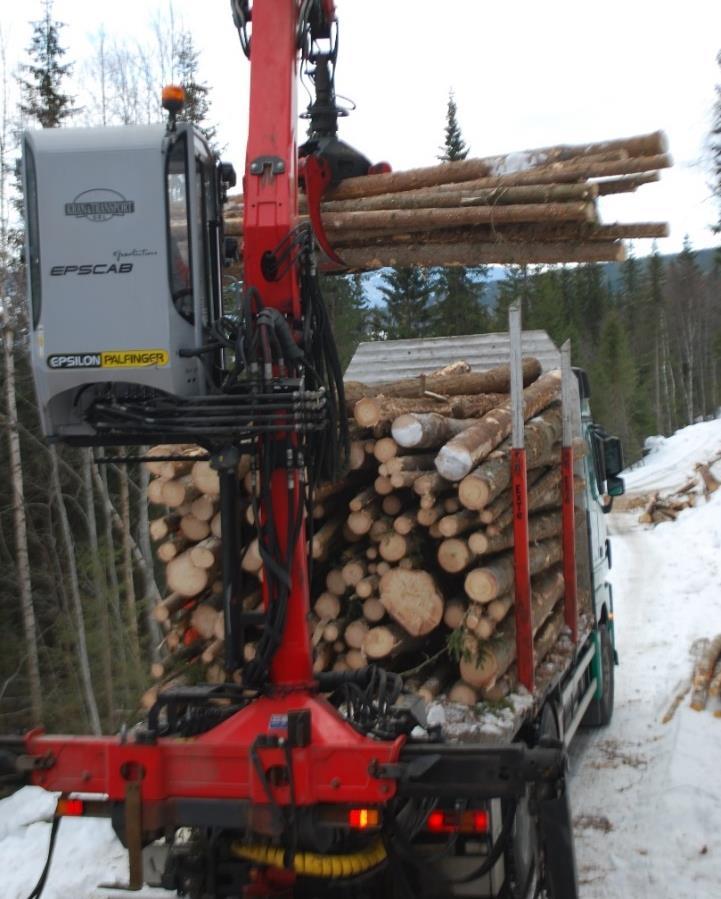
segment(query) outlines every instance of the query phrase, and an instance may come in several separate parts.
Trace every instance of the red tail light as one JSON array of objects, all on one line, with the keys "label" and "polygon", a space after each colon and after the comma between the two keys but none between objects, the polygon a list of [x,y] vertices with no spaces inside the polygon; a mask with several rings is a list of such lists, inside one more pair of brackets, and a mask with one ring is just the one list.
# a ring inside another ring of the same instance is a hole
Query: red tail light
[{"label": "red tail light", "polygon": [[60,798],[57,803],[56,808],[56,815],[61,816],[82,816],[84,813],[84,804],[83,800],[77,799]]},{"label": "red tail light", "polygon": [[433,833],[467,833],[467,834],[488,832],[488,813],[484,810],[467,810],[463,811],[443,810],[435,810],[429,814],[426,822],[427,830]]}]

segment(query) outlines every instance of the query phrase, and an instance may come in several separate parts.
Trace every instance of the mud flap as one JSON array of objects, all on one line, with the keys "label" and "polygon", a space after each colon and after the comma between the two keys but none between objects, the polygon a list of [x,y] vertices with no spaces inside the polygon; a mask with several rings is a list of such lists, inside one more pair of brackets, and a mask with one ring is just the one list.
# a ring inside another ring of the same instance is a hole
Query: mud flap
[{"label": "mud flap", "polygon": [[559,784],[560,795],[538,800],[541,842],[543,849],[546,885],[549,899],[578,899],[578,889],[577,872],[573,836],[571,810],[565,781],[561,780]]}]

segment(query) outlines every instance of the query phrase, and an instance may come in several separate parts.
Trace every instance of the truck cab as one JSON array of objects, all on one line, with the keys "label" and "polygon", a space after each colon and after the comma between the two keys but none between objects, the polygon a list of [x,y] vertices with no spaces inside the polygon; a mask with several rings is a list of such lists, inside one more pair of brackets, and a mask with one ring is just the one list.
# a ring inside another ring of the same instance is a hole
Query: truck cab
[{"label": "truck cab", "polygon": [[612,564],[611,545],[607,531],[605,516],[612,508],[613,498],[623,493],[623,480],[618,476],[623,467],[623,458],[619,439],[607,434],[603,428],[593,420],[590,405],[591,396],[589,383],[585,370],[575,369],[579,387],[582,433],[586,449],[583,464],[585,484],[590,575],[597,621],[608,622],[612,633],[613,612],[612,591],[607,579]]}]

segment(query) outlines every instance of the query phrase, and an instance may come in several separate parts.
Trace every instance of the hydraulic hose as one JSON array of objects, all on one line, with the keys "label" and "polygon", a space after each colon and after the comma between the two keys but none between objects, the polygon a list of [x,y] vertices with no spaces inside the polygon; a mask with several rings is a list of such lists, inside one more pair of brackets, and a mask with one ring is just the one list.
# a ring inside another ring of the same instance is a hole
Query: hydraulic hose
[{"label": "hydraulic hose", "polygon": [[290,866],[286,865],[286,852],[281,848],[260,844],[249,844],[236,841],[231,846],[231,850],[235,856],[266,866],[278,868],[290,867],[297,875],[321,878],[340,878],[362,874],[379,865],[386,859],[386,851],[382,841],[378,838],[366,849],[352,854],[325,855],[309,852],[297,852],[292,856]]}]

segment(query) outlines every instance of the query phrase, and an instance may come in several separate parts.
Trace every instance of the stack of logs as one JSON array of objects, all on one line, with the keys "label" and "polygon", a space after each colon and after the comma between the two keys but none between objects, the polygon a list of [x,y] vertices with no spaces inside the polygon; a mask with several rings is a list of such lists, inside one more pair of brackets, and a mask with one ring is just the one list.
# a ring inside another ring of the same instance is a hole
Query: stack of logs
[{"label": "stack of logs", "polygon": [[[599,197],[634,192],[639,186],[659,180],[659,170],[672,165],[663,132],[656,133],[576,146],[563,145],[501,156],[463,160],[412,170],[347,179],[324,196],[321,211],[324,228],[331,243],[351,271],[366,271],[389,266],[472,266],[482,264],[545,264],[569,262],[623,261],[623,239],[667,237],[667,223],[600,223],[597,205]],[[233,197],[226,208],[226,234],[243,236],[243,197]],[[300,213],[308,212],[301,196]]]},{"label": "stack of logs", "polygon": [[695,467],[698,477],[692,477],[680,487],[664,495],[657,491],[645,498],[639,498],[644,505],[638,519],[639,523],[654,525],[675,520],[680,512],[685,509],[693,507],[700,490],[707,499],[713,493],[721,487],[721,483],[711,470],[711,466],[721,459],[721,453],[707,463],[698,463]]},{"label": "stack of logs", "polygon": [[[372,661],[404,673],[409,684],[428,701],[442,693],[464,704],[501,698],[515,686],[514,572],[509,450],[511,411],[507,365],[482,373],[470,372],[464,362],[423,377],[374,386],[345,383],[352,438],[349,471],[341,482],[319,486],[312,499],[312,587],[309,635],[314,650],[314,671],[358,669]],[[182,461],[146,463],[153,476],[149,499],[169,509],[150,524],[158,558],[165,563],[168,594],[153,613],[166,626],[166,661],[152,667],[156,683],[144,699],[151,704],[162,685],[193,677],[216,682],[223,681],[224,624],[221,609],[219,491],[218,477],[196,447],[181,447]],[[523,400],[528,463],[533,623],[537,664],[551,651],[562,629],[560,441],[561,433],[560,372],[541,373],[537,359],[525,359]],[[263,569],[254,527],[249,458],[243,457],[237,471],[245,500],[246,537],[240,552],[246,580],[243,603],[247,610],[260,605]],[[257,637],[250,631],[243,657],[253,659]],[[179,448],[156,447],[151,452],[162,456]]]}]

